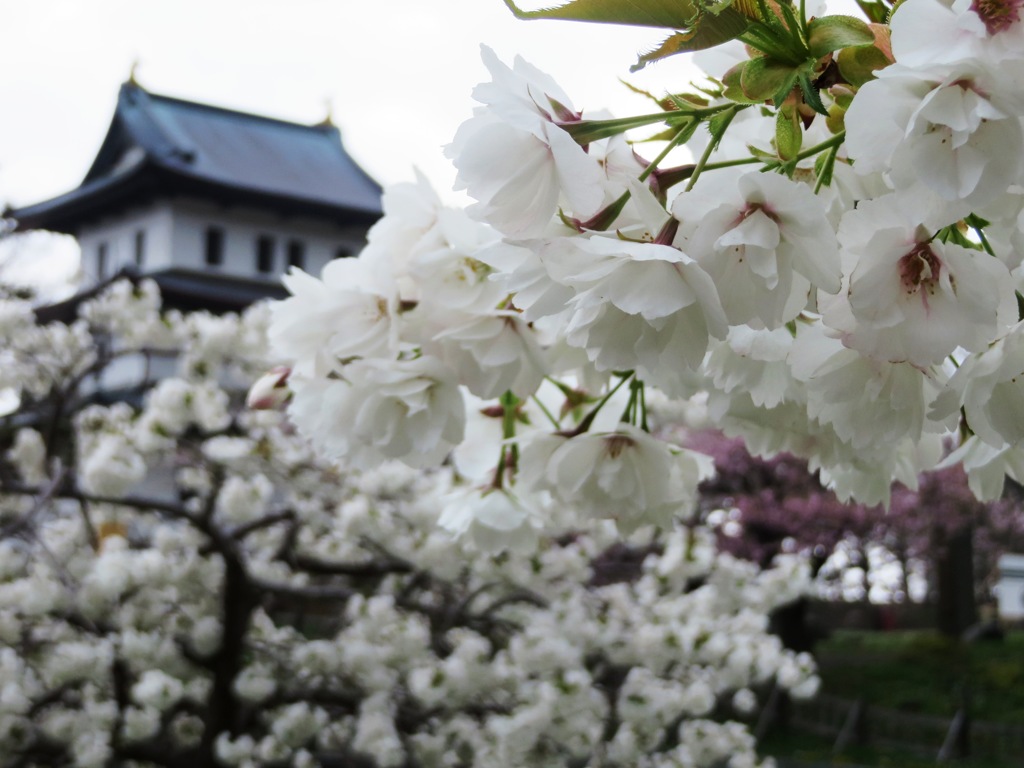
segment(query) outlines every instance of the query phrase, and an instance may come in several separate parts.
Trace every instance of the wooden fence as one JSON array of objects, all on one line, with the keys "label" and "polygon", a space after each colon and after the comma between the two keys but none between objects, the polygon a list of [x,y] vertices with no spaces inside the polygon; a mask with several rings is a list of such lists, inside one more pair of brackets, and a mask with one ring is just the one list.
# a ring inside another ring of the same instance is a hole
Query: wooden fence
[{"label": "wooden fence", "polygon": [[896,749],[941,761],[963,757],[1018,759],[1024,754],[1024,726],[1006,723],[976,722],[971,720],[966,711],[961,710],[952,719],[911,713],[871,705],[865,702],[828,695],[821,695],[810,701],[778,702],[779,720],[789,727],[834,740],[836,753],[853,744]]}]

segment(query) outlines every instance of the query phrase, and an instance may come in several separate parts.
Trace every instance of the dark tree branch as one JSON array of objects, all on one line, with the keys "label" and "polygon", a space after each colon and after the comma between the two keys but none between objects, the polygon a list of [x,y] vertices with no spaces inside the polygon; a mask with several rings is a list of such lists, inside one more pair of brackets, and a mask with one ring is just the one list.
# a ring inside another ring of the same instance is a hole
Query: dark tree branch
[{"label": "dark tree branch", "polygon": [[[59,489],[66,483],[68,471],[62,466],[48,484],[38,489],[32,495],[36,496],[35,502],[30,510],[14,521],[0,529],[0,539],[4,539],[18,534],[27,529],[33,520],[55,497]],[[8,487],[4,487],[2,491],[18,493]]]},{"label": "dark tree branch", "polygon": [[413,573],[414,567],[406,561],[398,559],[371,560],[360,562],[335,562],[300,553],[286,558],[286,562],[297,570],[316,575],[327,575],[346,576],[358,578],[375,577],[393,574]]},{"label": "dark tree branch", "polygon": [[266,595],[304,601],[346,601],[357,593],[349,588],[332,585],[295,585],[266,581],[256,577],[251,577],[250,586],[254,589]]},{"label": "dark tree branch", "polygon": [[250,534],[263,529],[269,528],[284,522],[295,522],[295,514],[293,510],[284,510],[279,512],[269,514],[265,516],[238,526],[230,530],[228,535],[237,540],[241,540]]}]

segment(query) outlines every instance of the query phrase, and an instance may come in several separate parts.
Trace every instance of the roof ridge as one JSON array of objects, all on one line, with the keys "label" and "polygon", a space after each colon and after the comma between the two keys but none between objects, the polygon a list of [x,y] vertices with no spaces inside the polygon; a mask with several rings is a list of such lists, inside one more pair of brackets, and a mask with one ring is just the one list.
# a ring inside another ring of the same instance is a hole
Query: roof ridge
[{"label": "roof ridge", "polygon": [[[140,185],[149,184],[154,195],[162,193],[204,196],[299,213],[306,210],[315,217],[379,216],[381,188],[374,178],[346,151],[337,128],[323,125],[308,125],[153,93],[133,83],[123,84],[111,125],[89,172],[76,190],[44,202],[17,209],[20,227],[53,226],[72,229],[92,211],[108,205],[123,205],[131,192],[123,182],[129,176]],[[146,161],[130,167],[125,162],[125,153],[133,147],[141,148]]]},{"label": "roof ridge", "polygon": [[136,85],[131,87],[140,90],[153,100],[205,111],[249,119],[255,119],[294,128],[322,132],[339,131],[335,125],[326,125],[321,122],[312,124],[308,124],[262,114],[240,110],[163,94],[154,93]]}]

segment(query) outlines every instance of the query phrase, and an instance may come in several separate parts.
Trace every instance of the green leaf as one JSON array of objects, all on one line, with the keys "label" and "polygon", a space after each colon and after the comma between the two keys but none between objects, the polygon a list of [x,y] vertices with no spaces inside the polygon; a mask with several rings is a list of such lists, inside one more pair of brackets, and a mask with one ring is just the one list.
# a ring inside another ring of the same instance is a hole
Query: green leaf
[{"label": "green leaf", "polygon": [[645,138],[632,141],[632,143],[659,142],[675,141],[678,144],[682,144],[688,141],[702,123],[697,118],[679,125],[672,125],[665,129],[660,131],[653,135]]},{"label": "green leaf", "polygon": [[692,0],[573,0],[557,7],[526,11],[521,9],[511,0],[503,0],[517,18],[525,20],[546,19],[568,20],[680,29],[689,28],[701,14],[701,8]]},{"label": "green leaf", "polygon": [[676,94],[668,93],[660,103],[666,111],[682,110],[685,111],[696,109],[703,109],[708,107],[709,102],[706,98],[686,93]]},{"label": "green leaf", "polygon": [[691,113],[680,110],[652,114],[602,120],[584,120],[559,124],[579,145],[584,146],[593,141],[617,135],[632,129],[663,122],[671,124],[693,119]]},{"label": "green leaf", "polygon": [[965,223],[969,226],[976,229],[983,229],[986,227],[990,226],[991,222],[971,212],[965,219]]},{"label": "green leaf", "polygon": [[792,160],[798,155],[802,145],[802,126],[799,114],[795,107],[791,104],[786,107],[778,110],[776,120],[776,148],[779,158],[784,161]]},{"label": "green leaf", "polygon": [[792,50],[794,46],[793,41],[788,32],[782,32],[774,27],[763,23],[753,23],[748,28],[743,41],[747,47],[758,51],[762,54],[781,62],[788,62],[794,66],[806,58],[806,50],[802,50],[797,53]]},{"label": "green leaf", "polygon": [[869,2],[865,0],[856,0],[858,6],[871,22],[881,24],[885,24],[889,16],[890,10],[886,4],[881,2]]},{"label": "green leaf", "polygon": [[619,82],[632,92],[644,97],[652,101],[665,111],[689,110],[707,108],[710,102],[707,96],[717,98],[721,95],[720,91],[703,89],[691,83],[695,89],[705,95],[699,95],[692,93],[666,93],[663,97],[659,97],[648,91],[620,78]]},{"label": "green leaf", "polygon": [[621,78],[619,78],[619,82],[629,90],[648,99],[667,111],[668,109],[672,109],[673,107],[665,105],[664,101],[652,93]]},{"label": "green leaf", "polygon": [[808,25],[808,41],[810,52],[814,57],[819,58],[834,51],[850,47],[869,45],[875,41],[875,37],[868,24],[852,16],[832,15],[813,19]]},{"label": "green leaf", "polygon": [[705,14],[691,24],[692,29],[674,33],[653,50],[640,56],[636,64],[631,67],[630,71],[635,72],[642,69],[648,64],[676,54],[703,50],[714,47],[742,35],[748,28],[750,22],[741,14],[729,7],[716,16]]},{"label": "green leaf", "polygon": [[830,186],[832,179],[837,153],[834,151],[829,151],[818,155],[815,161],[815,176],[820,180],[821,186]]},{"label": "green leaf", "polygon": [[748,61],[741,72],[740,83],[743,94],[749,99],[755,102],[760,102],[777,99],[780,93],[784,97],[795,85],[798,75],[798,70],[791,66],[774,60],[768,57],[758,57]]},{"label": "green leaf", "polygon": [[[733,0],[726,0],[708,9],[698,0],[572,0],[560,6],[529,11],[522,10],[511,0],[503,0],[517,18],[525,20],[549,19],[621,24],[682,30],[667,39],[657,49],[641,56],[631,70],[635,72],[652,62],[680,53],[707,49],[736,38],[746,30],[748,21],[743,12],[729,7]],[[746,7],[747,0],[737,0],[741,8]]]},{"label": "green leaf", "polygon": [[800,34],[801,25],[799,20],[797,19],[795,9],[787,2],[782,2],[778,4],[780,17],[777,17],[783,22],[781,31],[790,38],[794,46],[794,53],[802,47],[802,40]]},{"label": "green leaf", "polygon": [[753,157],[755,157],[765,163],[770,163],[774,162],[777,163],[778,158],[770,153],[753,145],[748,144],[747,149]]},{"label": "green leaf", "polygon": [[888,28],[878,25],[873,25],[874,39],[874,45],[842,49],[836,57],[836,63],[843,79],[851,85],[858,87],[875,78],[875,71],[882,69],[892,63],[893,59],[891,51]]},{"label": "green leaf", "polygon": [[744,93],[742,89],[742,74],[749,61],[745,61],[734,66],[723,76],[722,81],[724,87],[723,94],[724,97],[734,102],[746,104],[758,104],[763,103],[763,100],[750,99]]},{"label": "green leaf", "polygon": [[724,128],[730,123],[734,116],[730,111],[718,113],[707,122],[707,128],[713,137],[717,137],[716,144],[717,144],[724,132]]},{"label": "green leaf", "polygon": [[799,83],[804,96],[805,101],[815,112],[827,116],[828,112],[821,100],[818,90],[813,84],[807,74],[804,74],[799,77]]},{"label": "green leaf", "polygon": [[844,80],[850,84],[858,87],[876,78],[875,71],[886,67],[891,63],[880,50],[872,46],[861,48],[851,48],[841,51],[837,59],[837,65]]}]

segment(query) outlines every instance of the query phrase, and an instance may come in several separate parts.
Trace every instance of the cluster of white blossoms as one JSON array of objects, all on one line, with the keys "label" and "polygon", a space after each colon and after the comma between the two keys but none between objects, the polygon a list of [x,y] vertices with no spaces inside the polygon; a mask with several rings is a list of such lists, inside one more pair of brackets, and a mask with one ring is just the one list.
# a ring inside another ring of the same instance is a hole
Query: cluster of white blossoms
[{"label": "cluster of white blossoms", "polygon": [[[510,68],[484,47],[490,78],[473,92],[479,105],[446,149],[458,172],[456,186],[477,200],[464,211],[443,206],[423,179],[385,192],[385,213],[359,257],[328,266],[320,280],[295,270],[285,281],[293,296],[274,307],[270,330],[276,360],[291,368],[289,413],[324,454],[365,463],[391,458],[419,467],[453,461],[471,487],[444,521],[453,530],[510,546],[571,520],[614,519],[623,532],[685,516],[706,464],[688,450],[649,437],[647,394],[706,402],[711,422],[764,456],[786,451],[802,457],[841,498],[887,504],[893,480],[915,487],[920,472],[962,459],[976,494],[988,500],[1001,494],[1005,475],[1024,481],[1024,329],[1018,309],[1024,254],[1024,24],[1019,0],[905,0],[893,12],[882,2],[865,4],[868,22],[781,3],[740,10],[726,3],[688,17],[708,39],[730,41],[705,62],[733,61],[729,71],[711,71],[708,85],[655,99],[661,112],[618,120],[580,111],[551,78],[518,58]],[[674,25],[664,3],[598,4],[575,0],[557,8],[517,15]],[[649,162],[628,145],[624,132],[656,124],[666,149]],[[691,38],[678,34],[643,61],[688,48]],[[674,149],[688,144],[696,162],[667,168]]]},{"label": "cluster of white blossoms", "polygon": [[[80,321],[36,326],[26,306],[0,302],[0,347],[18,353],[19,367],[4,370],[23,403],[0,421],[0,766],[255,768],[344,764],[369,768],[523,768],[600,762],[610,768],[743,768],[772,764],[758,754],[748,725],[773,688],[807,697],[819,686],[810,657],[787,650],[768,630],[768,613],[809,589],[808,566],[798,558],[781,559],[768,571],[717,552],[715,535],[702,525],[668,526],[675,508],[686,505],[701,464],[632,426],[568,438],[536,433],[537,449],[523,452],[523,478],[564,504],[571,529],[554,537],[532,527],[521,548],[489,554],[513,540],[519,514],[531,520],[539,513],[509,494],[488,494],[494,518],[482,516],[463,479],[490,470],[466,441],[459,445],[457,464],[423,472],[393,461],[362,469],[359,462],[408,450],[433,456],[428,440],[458,444],[464,429],[490,442],[493,417],[467,417],[452,375],[437,358],[364,361],[366,417],[352,398],[353,423],[391,424],[394,434],[359,433],[360,451],[350,462],[318,459],[282,411],[242,409],[243,389],[229,385],[255,378],[267,365],[265,306],[239,317],[161,313],[155,285],[118,283],[79,308]],[[570,510],[604,498],[611,487],[618,502],[603,509],[635,532],[627,539],[604,521],[580,522]],[[126,378],[126,372],[152,370],[157,360],[171,360],[177,374],[157,381]],[[400,299],[384,295],[381,319],[363,325],[367,345],[391,343],[373,328]],[[410,404],[425,431],[409,435],[391,400]],[[517,420],[543,419],[537,404],[524,403]],[[266,395],[273,400],[285,374],[278,372]],[[655,516],[667,524],[659,530],[638,521]],[[471,232],[478,226],[458,217],[452,225]],[[459,425],[459,439],[444,432],[448,420]],[[438,521],[465,534],[455,541]],[[543,451],[547,464],[525,463]],[[461,411],[445,400],[448,385]]]}]

